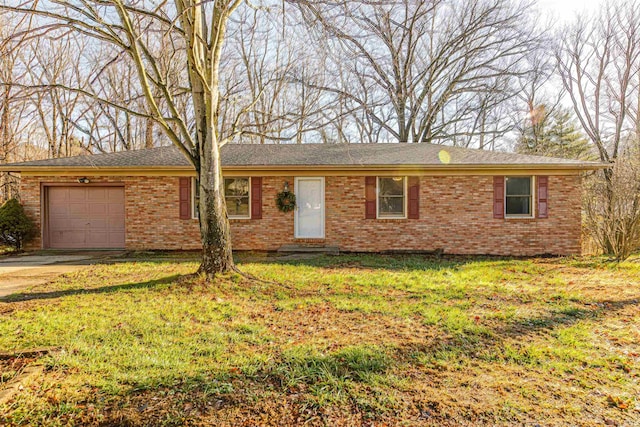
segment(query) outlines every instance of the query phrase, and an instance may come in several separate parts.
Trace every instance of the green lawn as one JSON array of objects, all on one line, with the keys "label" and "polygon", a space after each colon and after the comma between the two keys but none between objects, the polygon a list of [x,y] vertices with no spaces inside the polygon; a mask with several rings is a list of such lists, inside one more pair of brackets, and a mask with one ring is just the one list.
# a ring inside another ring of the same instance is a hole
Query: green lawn
[{"label": "green lawn", "polygon": [[60,425],[381,426],[608,425],[640,426],[640,263],[637,258],[618,265],[597,258],[514,260],[490,259],[438,259],[415,256],[344,256],[286,262],[246,255],[238,261],[242,270],[264,280],[257,283],[235,274],[210,285],[186,275],[197,268],[196,260],[183,258],[145,260],[93,266],[24,293],[0,299],[0,352],[52,345],[61,350],[35,362],[46,365],[46,375],[30,384],[0,410],[0,425]]}]

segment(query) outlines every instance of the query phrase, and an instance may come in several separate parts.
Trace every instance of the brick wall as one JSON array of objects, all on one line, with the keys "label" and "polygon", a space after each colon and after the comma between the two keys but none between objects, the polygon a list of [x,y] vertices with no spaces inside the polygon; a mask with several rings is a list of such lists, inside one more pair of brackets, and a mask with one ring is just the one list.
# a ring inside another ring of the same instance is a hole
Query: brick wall
[{"label": "brick wall", "polygon": [[[364,177],[326,176],[325,181],[326,220],[325,240],[294,239],[294,212],[282,213],[276,208],[275,197],[287,180],[293,192],[294,177],[263,177],[263,220],[231,220],[233,246],[239,250],[276,250],[283,244],[322,245],[337,246],[344,251],[425,250],[442,250],[446,253],[470,254],[525,255],[548,254],[580,254],[581,219],[580,214],[580,176],[549,176],[549,217],[545,219],[493,219],[493,176],[424,176],[420,178],[420,220],[364,219]],[[199,247],[198,220],[179,220],[178,177],[95,177],[89,177],[92,183],[117,182],[125,184],[126,216],[126,249],[195,249]],[[76,177],[23,177],[21,185],[22,200],[29,215],[40,225],[40,182],[76,182]],[[40,248],[42,242],[38,239],[28,247]]]},{"label": "brick wall", "polygon": [[[549,178],[549,217],[545,219],[493,219],[493,176],[425,176],[420,179],[420,220],[364,220],[364,179],[360,177],[337,178],[327,177],[327,217],[333,216],[332,212],[336,212],[347,221],[327,221],[327,233],[330,243],[356,251],[372,251],[388,249],[411,249],[434,250],[441,249],[446,253],[469,254],[525,255],[546,254],[572,254],[580,252],[581,217],[580,212],[580,176],[554,176]],[[357,196],[358,203],[349,203],[350,197],[348,193],[341,190],[341,185]]]},{"label": "brick wall", "polygon": [[[111,177],[87,176],[92,184],[109,183],[123,183],[125,190],[125,243],[127,249],[196,249],[200,247],[200,238],[197,220],[179,220],[179,210],[178,177],[143,177],[137,176]],[[24,205],[26,213],[32,218],[37,225],[41,226],[41,206],[40,201],[41,183],[76,183],[78,177],[47,177],[23,177],[21,181],[21,200]],[[38,238],[28,244],[26,249],[38,249],[42,247],[42,241],[38,231]]]}]

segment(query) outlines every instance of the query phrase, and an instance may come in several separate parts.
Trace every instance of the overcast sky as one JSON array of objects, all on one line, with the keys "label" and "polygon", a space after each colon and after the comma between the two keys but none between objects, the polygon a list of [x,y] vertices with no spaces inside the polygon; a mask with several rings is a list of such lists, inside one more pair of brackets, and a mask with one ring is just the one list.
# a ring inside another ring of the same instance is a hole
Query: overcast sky
[{"label": "overcast sky", "polygon": [[557,22],[565,22],[573,19],[576,14],[586,12],[590,13],[596,11],[600,5],[605,3],[605,0],[538,0],[538,8],[544,13],[549,14],[549,18],[553,18]]}]

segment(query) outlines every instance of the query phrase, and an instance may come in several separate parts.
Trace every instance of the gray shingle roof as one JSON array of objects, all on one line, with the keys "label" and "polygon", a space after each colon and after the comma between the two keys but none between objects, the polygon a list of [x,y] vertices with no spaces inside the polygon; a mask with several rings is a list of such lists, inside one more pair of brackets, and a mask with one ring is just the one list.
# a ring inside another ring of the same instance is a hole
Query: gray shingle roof
[{"label": "gray shingle roof", "polygon": [[82,168],[113,168],[122,167],[126,168],[137,167],[143,168],[148,167],[189,167],[190,164],[184,155],[174,146],[156,148],[91,155],[83,155],[51,159],[36,160],[4,165],[5,168],[14,166],[19,167],[60,167],[73,168],[77,167]]},{"label": "gray shingle roof", "polygon": [[[444,146],[431,144],[327,144],[271,145],[229,144],[222,147],[222,161],[224,167],[283,167],[306,166],[326,167],[391,166],[417,166],[430,167],[443,166],[490,167],[525,166],[591,169],[603,167],[602,163],[537,156]],[[31,161],[0,166],[0,170],[18,171],[38,168],[190,168],[190,164],[177,148],[170,146],[142,150]]]}]

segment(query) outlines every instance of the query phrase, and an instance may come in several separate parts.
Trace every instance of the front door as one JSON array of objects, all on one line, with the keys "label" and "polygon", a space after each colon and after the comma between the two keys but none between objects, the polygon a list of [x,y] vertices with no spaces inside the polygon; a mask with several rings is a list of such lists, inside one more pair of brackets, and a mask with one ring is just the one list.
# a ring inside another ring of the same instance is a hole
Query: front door
[{"label": "front door", "polygon": [[324,193],[324,177],[297,177],[295,181],[296,209],[295,212],[295,238],[324,238],[325,231],[324,216],[325,218]]}]

